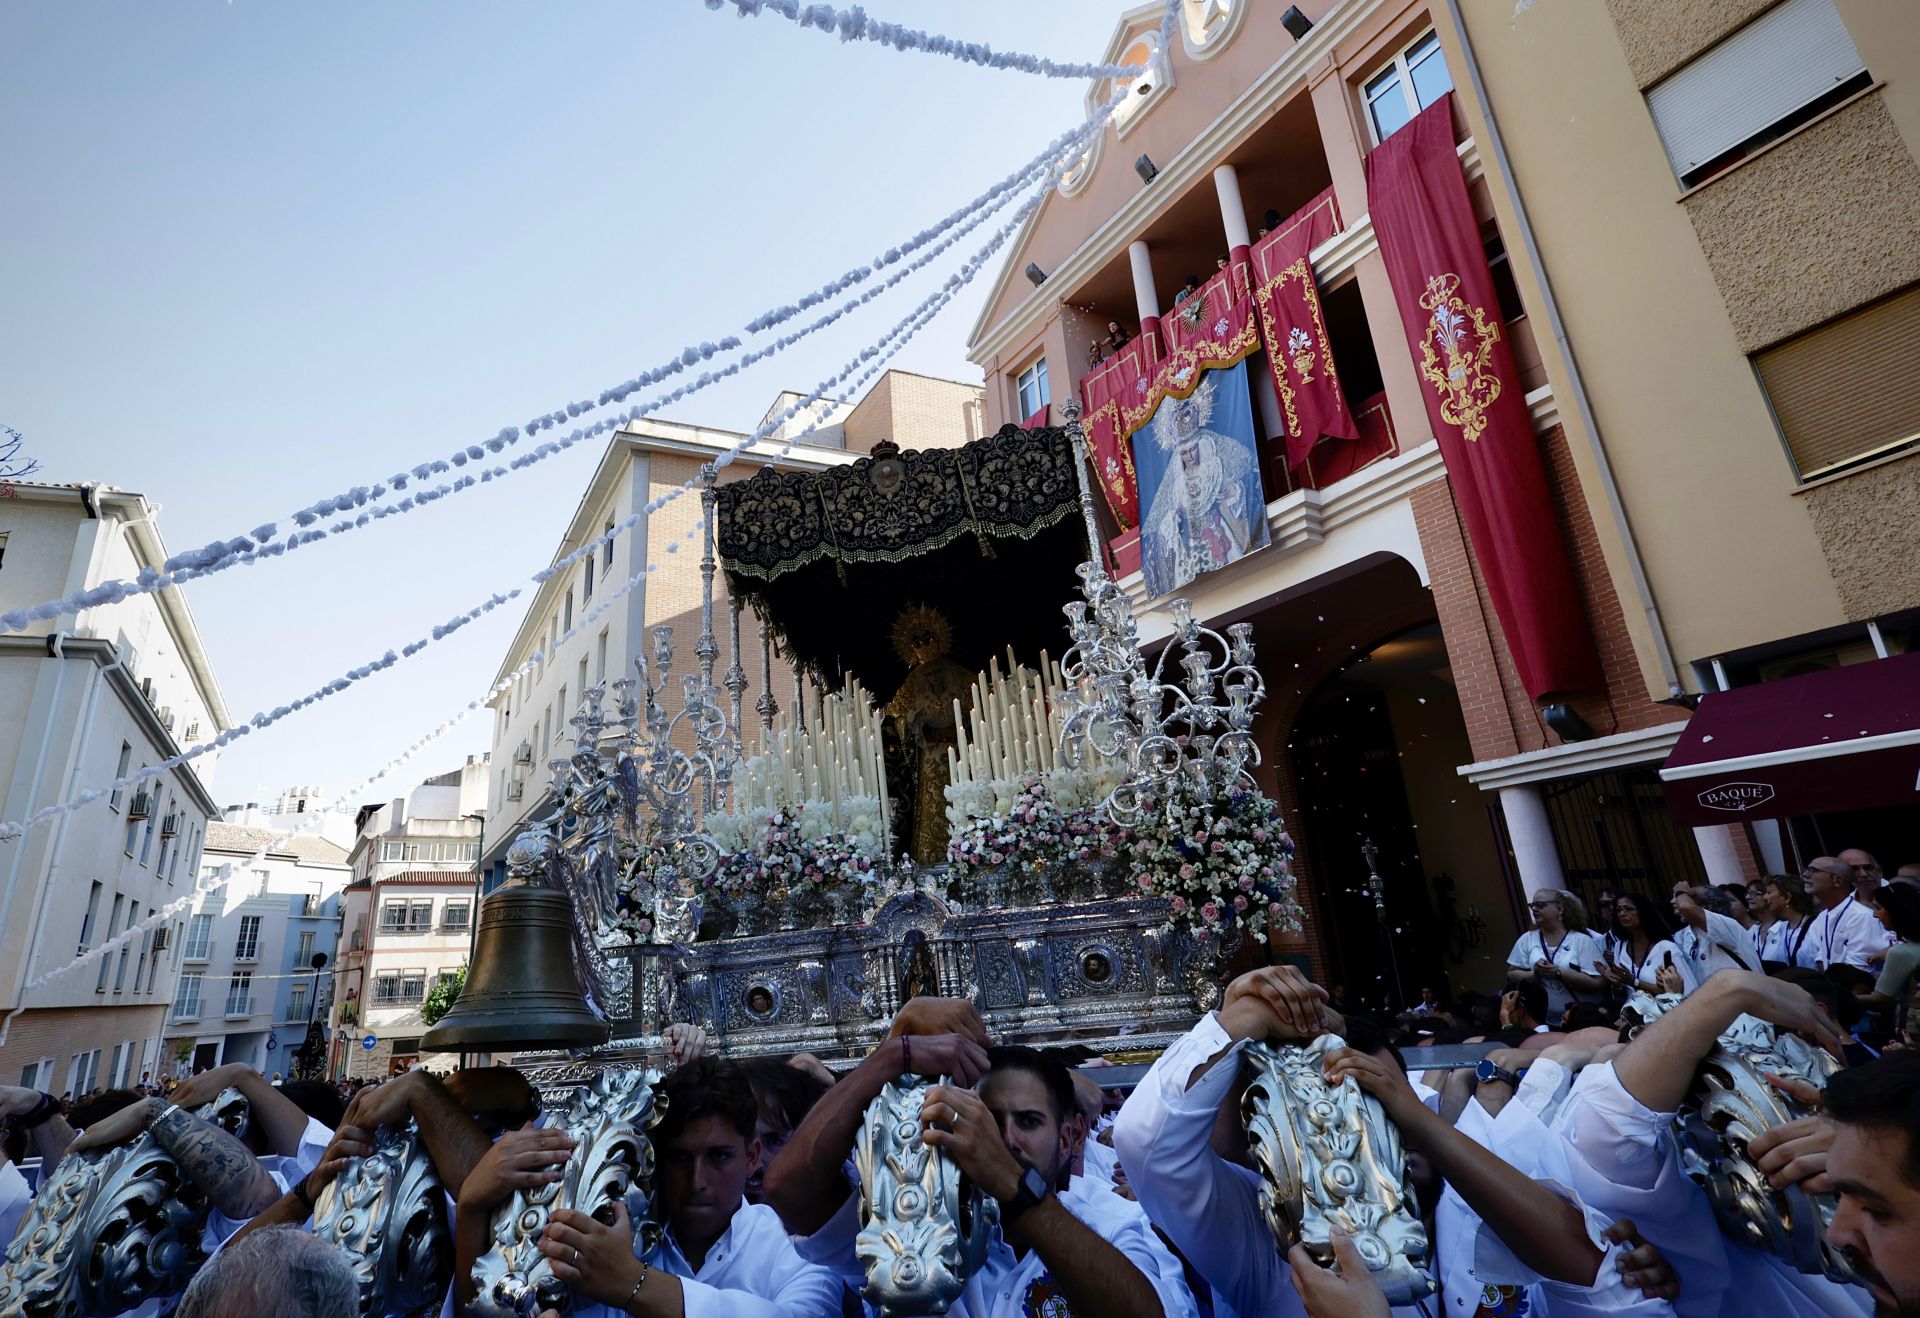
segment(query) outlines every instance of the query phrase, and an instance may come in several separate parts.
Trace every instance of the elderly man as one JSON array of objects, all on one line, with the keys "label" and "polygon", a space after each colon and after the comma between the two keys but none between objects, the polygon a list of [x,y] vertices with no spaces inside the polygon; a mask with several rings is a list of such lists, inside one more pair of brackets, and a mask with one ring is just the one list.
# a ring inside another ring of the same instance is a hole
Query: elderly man
[{"label": "elderly man", "polygon": [[337,1248],[294,1226],[263,1228],[218,1254],[195,1275],[176,1313],[176,1318],[317,1318],[359,1318],[359,1289],[351,1264]]},{"label": "elderly man", "polygon": [[1871,905],[1857,895],[1855,870],[1845,862],[1836,857],[1816,857],[1801,875],[1817,908],[1806,934],[1818,968],[1831,972],[1835,967],[1848,966],[1863,977],[1871,971],[1873,953],[1883,951],[1889,944],[1889,935],[1873,914]]},{"label": "elderly man", "polygon": [[1840,850],[1837,859],[1852,871],[1856,896],[1863,902],[1885,881],[1881,867],[1871,854],[1857,847]]}]

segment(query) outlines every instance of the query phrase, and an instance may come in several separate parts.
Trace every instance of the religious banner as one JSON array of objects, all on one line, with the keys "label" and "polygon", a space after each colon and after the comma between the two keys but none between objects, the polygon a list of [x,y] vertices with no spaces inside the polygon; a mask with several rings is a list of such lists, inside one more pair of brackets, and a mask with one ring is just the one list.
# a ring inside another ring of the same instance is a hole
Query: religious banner
[{"label": "religious banner", "polygon": [[[1297,483],[1310,454],[1326,439],[1358,440],[1361,433],[1342,391],[1325,326],[1310,251],[1340,231],[1340,223],[1331,186],[1252,247],[1253,292],[1269,366],[1286,428],[1286,462]],[[1353,465],[1352,457],[1341,457],[1335,465]]]},{"label": "religious banner", "polygon": [[1129,434],[1144,425],[1165,396],[1187,396],[1200,372],[1234,365],[1260,349],[1245,273],[1229,265],[1161,317],[1160,330],[1167,352],[1139,406],[1129,419]]},{"label": "religious banner", "polygon": [[1245,360],[1221,369],[1197,370],[1189,393],[1164,395],[1147,424],[1132,436],[1143,510],[1140,538],[1141,568],[1149,596],[1159,597],[1180,588],[1204,573],[1223,567],[1268,544],[1269,535]]},{"label": "religious banner", "polygon": [[1559,526],[1455,147],[1450,93],[1380,144],[1367,158],[1370,214],[1456,501],[1523,685],[1534,699],[1600,687],[1603,675]]},{"label": "religious banner", "polygon": [[1324,441],[1314,449],[1303,466],[1294,470],[1298,488],[1323,489],[1399,452],[1383,391],[1358,403],[1352,410],[1360,436],[1354,440]]},{"label": "religious banner", "polygon": [[1082,379],[1080,387],[1084,412],[1083,423],[1099,488],[1122,530],[1138,526],[1139,506],[1134,463],[1127,437],[1126,409],[1130,405],[1137,410],[1161,357],[1158,334],[1149,330],[1130,340]]}]

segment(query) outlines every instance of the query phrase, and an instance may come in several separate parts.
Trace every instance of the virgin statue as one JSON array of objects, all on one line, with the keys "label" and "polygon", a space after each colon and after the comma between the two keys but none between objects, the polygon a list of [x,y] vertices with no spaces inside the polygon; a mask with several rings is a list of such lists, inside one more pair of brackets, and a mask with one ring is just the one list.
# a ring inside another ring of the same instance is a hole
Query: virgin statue
[{"label": "virgin statue", "polygon": [[944,864],[949,838],[945,793],[949,780],[948,752],[957,742],[953,705],[956,699],[970,705],[973,675],[950,657],[951,629],[943,614],[922,602],[906,606],[895,621],[892,634],[895,651],[910,670],[885,708],[905,771],[898,812],[900,845],[918,864]]}]

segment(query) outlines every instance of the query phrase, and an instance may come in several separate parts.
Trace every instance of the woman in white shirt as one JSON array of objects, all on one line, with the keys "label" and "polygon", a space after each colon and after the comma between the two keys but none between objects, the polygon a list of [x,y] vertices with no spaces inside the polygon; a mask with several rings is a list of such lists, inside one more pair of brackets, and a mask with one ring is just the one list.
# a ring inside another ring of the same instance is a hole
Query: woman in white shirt
[{"label": "woman in white shirt", "polygon": [[1612,958],[1602,969],[1606,979],[1629,992],[1637,990],[1653,993],[1659,991],[1658,974],[1663,968],[1680,969],[1680,952],[1669,939],[1670,927],[1658,903],[1632,893],[1620,893],[1616,899],[1615,918],[1620,937]]},{"label": "woman in white shirt", "polygon": [[1816,948],[1808,942],[1814,903],[1798,875],[1772,874],[1761,881],[1767,911],[1772,918],[1761,953],[1763,963],[1813,969]]},{"label": "woman in white shirt", "polygon": [[1605,956],[1597,940],[1586,931],[1586,911],[1578,896],[1562,890],[1542,889],[1535,892],[1528,903],[1535,925],[1519,937],[1508,956],[1509,983],[1537,980],[1548,993],[1548,1023],[1558,1022],[1571,1003],[1594,996],[1602,985],[1594,966]]}]

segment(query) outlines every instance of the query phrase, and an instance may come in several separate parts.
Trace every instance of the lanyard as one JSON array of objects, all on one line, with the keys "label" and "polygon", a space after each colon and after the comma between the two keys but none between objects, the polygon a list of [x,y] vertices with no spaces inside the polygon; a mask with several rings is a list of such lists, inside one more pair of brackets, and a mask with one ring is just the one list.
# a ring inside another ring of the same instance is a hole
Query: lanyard
[{"label": "lanyard", "polygon": [[1833,938],[1842,914],[1855,899],[1854,894],[1850,892],[1844,902],[1826,912],[1830,917],[1824,931],[1825,964],[1832,964]]},{"label": "lanyard", "polygon": [[1790,966],[1797,965],[1798,953],[1810,931],[1813,917],[1807,917],[1802,919],[1797,927],[1790,929],[1782,941],[1788,945],[1788,955],[1785,962]]},{"label": "lanyard", "polygon": [[1550,950],[1544,942],[1544,935],[1536,931],[1537,937],[1543,958],[1553,965],[1558,965],[1557,957],[1559,952],[1566,942],[1571,931],[1564,929],[1560,939]]}]

